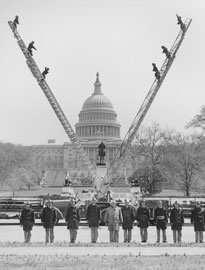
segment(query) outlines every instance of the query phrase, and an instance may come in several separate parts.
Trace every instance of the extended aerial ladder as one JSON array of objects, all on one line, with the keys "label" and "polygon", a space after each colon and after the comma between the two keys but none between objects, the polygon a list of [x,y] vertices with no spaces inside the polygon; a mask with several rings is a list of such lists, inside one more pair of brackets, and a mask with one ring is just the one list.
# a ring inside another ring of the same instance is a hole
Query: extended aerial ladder
[{"label": "extended aerial ladder", "polygon": [[[114,159],[112,163],[108,169],[101,183],[100,187],[98,191],[98,198],[103,197],[106,195],[110,185],[112,181],[112,176],[111,172],[115,164],[122,159],[127,151],[130,147],[143,120],[148,111],[172,64],[175,58],[177,52],[191,23],[192,19],[185,19],[183,30],[181,29],[170,51],[170,57],[166,58],[160,70],[160,79],[155,79],[155,80],[151,87],[129,129]],[[13,21],[8,21],[9,25],[14,35],[17,40],[18,44],[24,55],[27,61],[27,64],[33,75],[36,79],[39,85],[43,91],[58,118],[71,141],[74,145],[78,153],[85,168],[89,170],[91,176],[92,176],[94,184],[98,177],[96,171],[96,169],[90,161],[79,140],[76,135],[57,101],[54,96],[51,90],[43,77],[41,72],[38,67],[28,50],[12,22]]]},{"label": "extended aerial ladder", "polygon": [[9,21],[8,23],[14,35],[14,36],[17,40],[17,42],[24,55],[26,59],[27,64],[30,70],[40,86],[48,100],[55,113],[63,127],[66,133],[75,147],[85,169],[89,170],[89,174],[93,179],[93,181],[96,181],[97,174],[96,173],[96,169],[91,162],[88,157],[78,138],[75,133],[71,125],[67,119],[64,113],[52,92],[41,72],[37,65],[32,56],[29,52],[18,32],[12,21]]},{"label": "extended aerial ladder", "polygon": [[170,57],[165,59],[160,70],[160,78],[155,80],[152,85],[140,108],[131,125],[115,157],[107,171],[103,180],[100,187],[100,192],[98,193],[98,197],[104,196],[107,192],[112,181],[112,171],[116,163],[123,159],[127,151],[130,147],[136,136],[138,130],[151,105],[158,92],[175,58],[176,54],[184,39],[186,33],[191,23],[192,19],[187,18],[183,24],[183,29],[181,26],[181,29],[169,52],[170,52]]}]

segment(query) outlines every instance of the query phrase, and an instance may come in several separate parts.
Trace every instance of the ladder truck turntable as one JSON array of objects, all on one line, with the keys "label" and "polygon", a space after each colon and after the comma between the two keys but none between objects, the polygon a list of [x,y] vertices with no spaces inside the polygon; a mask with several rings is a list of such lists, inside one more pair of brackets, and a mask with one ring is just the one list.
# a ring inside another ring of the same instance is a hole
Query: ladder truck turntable
[{"label": "ladder truck turntable", "polygon": [[40,87],[44,93],[56,115],[64,129],[67,135],[73,144],[80,158],[85,169],[87,169],[93,181],[93,185],[96,189],[98,202],[100,201],[107,195],[112,179],[111,173],[113,168],[116,163],[123,159],[123,158],[133,142],[136,136],[138,130],[159,90],[176,56],[176,54],[182,43],[184,39],[186,33],[193,19],[187,18],[182,25],[184,25],[183,29],[181,28],[169,52],[169,57],[166,57],[159,71],[160,77],[156,78],[150,88],[127,133],[121,144],[113,161],[109,167],[106,171],[103,177],[99,177],[95,166],[91,162],[68,120],[55,97],[46,81],[32,56],[29,52],[25,44],[12,21],[7,21],[16,39],[18,44],[26,59],[26,62],[31,72],[37,81]]}]

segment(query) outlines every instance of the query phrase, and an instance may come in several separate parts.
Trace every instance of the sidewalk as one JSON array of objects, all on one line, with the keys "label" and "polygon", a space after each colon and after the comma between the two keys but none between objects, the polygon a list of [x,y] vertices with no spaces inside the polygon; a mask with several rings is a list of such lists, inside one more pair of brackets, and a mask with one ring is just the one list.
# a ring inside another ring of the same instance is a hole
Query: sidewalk
[{"label": "sidewalk", "polygon": [[162,246],[164,247],[157,246],[159,247],[146,247],[148,246],[142,247],[116,247],[118,246],[112,247],[100,247],[96,246],[90,247],[65,247],[53,246],[33,247],[30,245],[23,247],[0,247],[0,255],[67,255],[65,254],[77,256],[97,255],[101,256],[118,255],[141,256],[148,256],[171,255],[205,255],[205,251],[204,246],[200,247],[175,247],[177,246],[170,247]]}]

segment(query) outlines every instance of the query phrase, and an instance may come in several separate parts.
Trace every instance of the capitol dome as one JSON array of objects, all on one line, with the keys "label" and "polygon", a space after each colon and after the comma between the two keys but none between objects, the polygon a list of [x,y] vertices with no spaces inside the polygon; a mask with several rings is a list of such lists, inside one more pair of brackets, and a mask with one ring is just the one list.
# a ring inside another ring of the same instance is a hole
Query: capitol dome
[{"label": "capitol dome", "polygon": [[113,109],[113,106],[109,99],[101,93],[99,94],[93,93],[92,96],[88,97],[86,101],[84,103],[82,109],[84,110],[92,108],[97,108],[95,107],[99,108],[100,107],[109,108]]},{"label": "capitol dome", "polygon": [[86,99],[79,114],[79,122],[75,125],[76,131],[77,136],[81,139],[87,139],[94,140],[98,139],[101,140],[120,139],[120,125],[117,121],[117,115],[110,100],[102,93],[101,88],[101,84],[99,80],[99,72],[96,75],[96,80],[94,84],[94,91],[91,96]]}]

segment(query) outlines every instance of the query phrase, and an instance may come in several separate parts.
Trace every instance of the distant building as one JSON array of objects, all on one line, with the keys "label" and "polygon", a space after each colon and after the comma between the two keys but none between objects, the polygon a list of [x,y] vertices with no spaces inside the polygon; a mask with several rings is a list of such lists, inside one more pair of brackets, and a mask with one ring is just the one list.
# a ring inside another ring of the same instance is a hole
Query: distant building
[{"label": "distant building", "polygon": [[[101,84],[99,79],[99,75],[97,72],[96,80],[94,84],[94,92],[85,101],[79,114],[79,120],[75,126],[76,134],[94,166],[97,164],[99,159],[98,154],[98,146],[102,141],[106,146],[106,151],[105,162],[108,168],[113,160],[122,142],[120,135],[120,129],[121,125],[117,122],[117,115],[110,100],[101,92]],[[62,145],[56,145],[54,140],[50,139],[46,145],[31,146],[34,159],[36,164],[49,170],[69,171],[71,176],[76,179],[83,179],[88,177],[88,173],[83,167],[78,155],[70,142],[66,142]],[[125,169],[120,170],[118,166],[117,174],[123,176],[125,175]],[[63,177],[62,172],[60,177]]]}]

